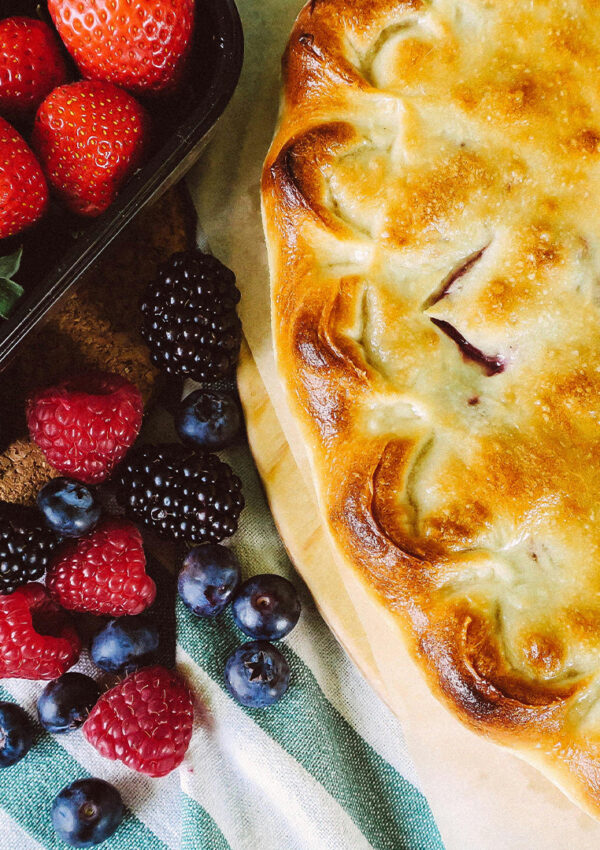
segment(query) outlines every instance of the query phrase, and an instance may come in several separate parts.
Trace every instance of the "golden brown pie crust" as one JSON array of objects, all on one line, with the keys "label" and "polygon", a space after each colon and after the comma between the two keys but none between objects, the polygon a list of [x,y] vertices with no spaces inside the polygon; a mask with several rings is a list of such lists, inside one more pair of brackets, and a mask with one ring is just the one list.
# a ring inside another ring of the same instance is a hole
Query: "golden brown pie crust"
[{"label": "golden brown pie crust", "polygon": [[336,548],[402,619],[408,641],[436,693],[470,726],[513,748],[551,776],[572,798],[597,817],[600,813],[600,290],[600,7],[591,0],[459,0],[402,1],[312,0],[298,17],[283,61],[284,89],[280,121],[263,173],[263,208],[272,282],[273,332],[279,369],[308,448],[322,512]]}]

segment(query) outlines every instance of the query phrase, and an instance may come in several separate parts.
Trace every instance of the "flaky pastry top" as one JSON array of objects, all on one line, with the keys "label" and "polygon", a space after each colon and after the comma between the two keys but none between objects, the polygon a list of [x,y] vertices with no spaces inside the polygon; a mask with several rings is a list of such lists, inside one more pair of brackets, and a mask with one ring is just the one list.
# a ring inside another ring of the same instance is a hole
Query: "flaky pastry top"
[{"label": "flaky pastry top", "polygon": [[591,812],[600,813],[600,5],[592,0],[395,0],[312,0],[298,17],[283,62],[284,87],[280,121],[263,174],[263,206],[272,281],[273,333],[280,372],[309,451],[321,508],[338,551],[402,619],[410,645],[436,691],[467,723],[515,749],[542,768]]}]

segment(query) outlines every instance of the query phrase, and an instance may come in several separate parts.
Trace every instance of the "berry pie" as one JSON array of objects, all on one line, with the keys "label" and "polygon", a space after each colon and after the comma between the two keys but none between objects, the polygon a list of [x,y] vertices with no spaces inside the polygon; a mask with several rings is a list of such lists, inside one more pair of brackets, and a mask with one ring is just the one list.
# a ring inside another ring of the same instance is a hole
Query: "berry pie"
[{"label": "berry pie", "polygon": [[272,284],[273,334],[279,370],[308,451],[321,510],[337,554],[360,575],[402,622],[407,641],[434,691],[468,726],[511,748],[542,770],[587,811],[600,817],[600,211],[600,6],[587,0],[513,2],[509,0],[311,0],[297,19],[283,62],[284,90],[279,125],[263,171],[263,206]]}]

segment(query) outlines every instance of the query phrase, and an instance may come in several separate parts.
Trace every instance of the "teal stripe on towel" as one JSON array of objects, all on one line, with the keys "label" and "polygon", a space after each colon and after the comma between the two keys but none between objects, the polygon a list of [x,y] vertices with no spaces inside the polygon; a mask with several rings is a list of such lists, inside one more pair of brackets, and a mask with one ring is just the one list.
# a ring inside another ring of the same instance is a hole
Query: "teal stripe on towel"
[{"label": "teal stripe on towel", "polygon": [[183,800],[182,846],[196,850],[230,850],[230,846],[216,823],[209,813],[192,798],[182,792]]},{"label": "teal stripe on towel", "polygon": [[[51,806],[54,798],[67,784],[90,775],[51,735],[40,730],[32,749],[25,758],[13,766],[0,770],[0,804],[10,817],[39,842],[52,849],[63,850],[68,846],[55,835],[51,820]],[[166,850],[168,846],[132,814],[128,813],[115,834],[101,845],[104,850]],[[0,700],[15,702],[11,694],[0,686]],[[83,740],[81,746],[88,746]]]},{"label": "teal stripe on towel", "polygon": [[[290,689],[275,710],[244,709],[256,723],[306,769],[346,811],[373,847],[383,850],[442,850],[443,844],[427,803],[421,793],[370,747],[355,731],[323,695],[312,672],[288,646],[284,649],[292,671]],[[178,601],[178,641],[188,654],[224,689],[223,670],[226,658],[240,643],[240,635],[233,623],[229,612],[220,617],[218,622],[197,619]]]}]

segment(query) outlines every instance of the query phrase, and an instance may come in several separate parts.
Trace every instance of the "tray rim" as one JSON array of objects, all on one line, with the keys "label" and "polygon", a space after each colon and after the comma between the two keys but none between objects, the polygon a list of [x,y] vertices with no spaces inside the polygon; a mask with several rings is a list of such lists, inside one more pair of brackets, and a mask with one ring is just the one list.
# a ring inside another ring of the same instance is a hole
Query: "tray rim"
[{"label": "tray rim", "polygon": [[243,64],[244,42],[241,20],[234,0],[197,0],[198,8],[205,6],[214,26],[213,36],[219,47],[209,83],[200,101],[148,161],[128,182],[110,209],[96,220],[65,253],[58,264],[36,285],[32,292],[23,296],[10,318],[0,323],[0,372],[7,367],[26,338],[78,283],[84,274],[119,236],[136,215],[180,179],[196,160],[211,137],[237,86]]}]

